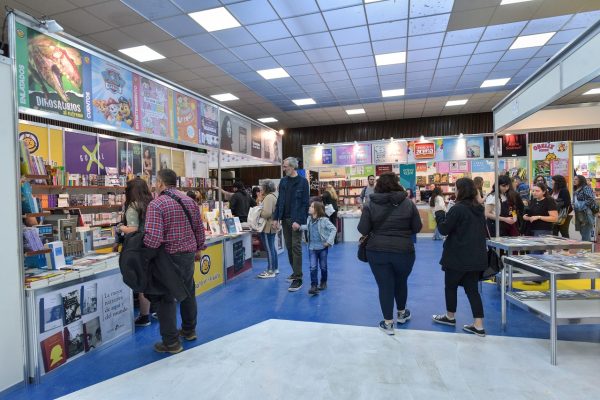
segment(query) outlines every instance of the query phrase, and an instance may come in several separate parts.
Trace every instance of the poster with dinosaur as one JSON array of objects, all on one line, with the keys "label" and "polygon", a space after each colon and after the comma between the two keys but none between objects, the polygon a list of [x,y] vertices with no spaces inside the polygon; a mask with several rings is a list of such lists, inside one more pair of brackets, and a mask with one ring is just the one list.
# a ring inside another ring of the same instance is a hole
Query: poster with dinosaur
[{"label": "poster with dinosaur", "polygon": [[22,24],[16,23],[16,57],[18,102],[19,106],[53,113],[73,118],[91,120],[92,116],[91,105],[85,100],[90,98],[91,88],[91,56],[87,53],[56,39],[41,33]]},{"label": "poster with dinosaur", "polygon": [[130,130],[134,129],[135,124],[133,94],[133,73],[117,65],[94,56],[92,62],[91,74],[92,84],[92,94],[91,101],[93,113],[93,121],[101,123],[111,125],[118,128]]}]

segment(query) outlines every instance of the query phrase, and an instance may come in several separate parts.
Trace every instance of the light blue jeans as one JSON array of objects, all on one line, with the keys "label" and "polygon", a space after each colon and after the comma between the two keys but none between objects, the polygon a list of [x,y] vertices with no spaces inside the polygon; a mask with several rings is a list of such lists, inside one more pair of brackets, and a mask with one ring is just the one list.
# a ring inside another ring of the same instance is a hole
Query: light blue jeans
[{"label": "light blue jeans", "polygon": [[443,240],[444,237],[441,235],[437,227],[436,227],[434,231],[433,240]]},{"label": "light blue jeans", "polygon": [[267,271],[272,272],[278,270],[278,257],[276,248],[275,243],[275,239],[276,233],[267,233],[261,232],[261,241],[266,251],[268,264]]},{"label": "light blue jeans", "polygon": [[318,285],[318,269],[322,270],[321,271],[321,282],[326,282],[328,278],[328,267],[327,263],[328,249],[327,247],[319,250],[309,250],[310,260],[310,268],[311,286],[315,286]]}]

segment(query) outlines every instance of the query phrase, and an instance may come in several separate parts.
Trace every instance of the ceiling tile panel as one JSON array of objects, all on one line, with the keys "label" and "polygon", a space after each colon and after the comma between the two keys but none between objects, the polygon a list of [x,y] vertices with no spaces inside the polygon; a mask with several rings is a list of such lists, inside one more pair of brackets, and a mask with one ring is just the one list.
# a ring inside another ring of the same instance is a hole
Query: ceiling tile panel
[{"label": "ceiling tile panel", "polygon": [[325,48],[304,51],[309,60],[314,63],[318,62],[322,62],[335,60],[339,60],[339,54],[336,47],[331,47]]},{"label": "ceiling tile panel", "polygon": [[438,33],[430,34],[426,35],[412,36],[408,38],[408,50],[413,50],[429,48],[438,47],[442,46],[444,39],[445,34],[443,33]]},{"label": "ceiling tile panel", "polygon": [[457,57],[445,58],[440,58],[437,64],[438,68],[448,68],[461,66],[465,66],[469,61],[469,56],[461,56]]},{"label": "ceiling tile panel", "polygon": [[122,0],[122,2],[130,7],[149,20],[168,17],[181,14],[180,9],[170,2],[166,2],[163,0]]},{"label": "ceiling tile panel", "polygon": [[521,21],[519,22],[510,23],[506,24],[492,25],[487,27],[480,40],[485,41],[507,38],[513,38],[520,35],[520,33],[526,25],[528,21]]},{"label": "ceiling tile panel", "polygon": [[376,68],[362,68],[364,69],[360,69],[348,70],[348,72],[349,76],[353,79],[368,77],[375,76],[377,75],[377,71]]},{"label": "ceiling tile panel", "polygon": [[271,5],[272,5],[281,18],[288,18],[312,13],[319,12],[319,8],[316,2],[313,0],[291,1],[287,0],[270,0]]},{"label": "ceiling tile panel", "polygon": [[256,41],[252,35],[243,27],[239,27],[237,28],[228,29],[215,32],[212,32],[212,35],[216,38],[226,47],[232,47],[239,46],[256,43]]},{"label": "ceiling tile panel", "polygon": [[364,56],[371,55],[373,54],[371,43],[359,43],[361,44],[356,44],[344,46],[338,46],[338,50],[340,54],[343,58],[348,58]]},{"label": "ceiling tile panel", "polygon": [[270,41],[264,41],[260,44],[272,55],[276,55],[297,52],[301,51],[300,47],[297,45],[296,41],[292,38],[287,38]]},{"label": "ceiling tile panel", "polygon": [[493,63],[489,63],[487,64],[467,65],[469,66],[465,67],[464,74],[472,74],[479,73],[488,72],[497,64]]},{"label": "ceiling tile panel", "polygon": [[285,25],[280,21],[279,20],[250,25],[246,26],[252,35],[259,41],[266,41],[285,38],[291,36]]},{"label": "ceiling tile panel", "polygon": [[319,48],[332,47],[334,46],[334,44],[330,34],[326,32],[308,35],[300,36],[296,36],[296,40],[300,46],[304,50],[310,50]]},{"label": "ceiling tile panel", "polygon": [[316,0],[321,10],[325,11],[327,10],[346,7],[356,5],[360,5],[364,2],[361,0]]},{"label": "ceiling tile panel", "polygon": [[559,44],[565,44],[571,41],[577,37],[586,30],[582,28],[580,29],[574,29],[563,31],[557,32],[547,43],[548,45]]},{"label": "ceiling tile panel", "polygon": [[218,65],[226,63],[238,62],[239,60],[235,55],[228,50],[224,49],[219,50],[215,50],[203,53],[203,57],[212,62],[213,64]]},{"label": "ceiling tile panel", "polygon": [[480,41],[475,50],[475,53],[485,53],[499,51],[503,51],[507,50],[511,45],[515,39],[513,38],[509,38],[505,39],[501,39],[486,41]]},{"label": "ceiling tile panel", "polygon": [[194,51],[184,44],[174,39],[167,40],[167,41],[152,43],[149,47],[168,58],[181,56],[194,54]]},{"label": "ceiling tile panel", "polygon": [[244,73],[251,72],[253,71],[249,68],[243,63],[237,62],[233,62],[235,63],[221,64],[219,67],[225,71],[232,75],[236,75],[240,73]]},{"label": "ceiling tile panel", "polygon": [[365,26],[330,31],[332,35],[336,45],[341,46],[348,44],[354,44],[366,42],[370,40],[368,28]]},{"label": "ceiling tile panel", "polygon": [[560,49],[564,47],[564,45],[562,44],[554,44],[552,45],[546,45],[541,48],[535,55],[537,57],[550,57],[557,53]]},{"label": "ceiling tile panel", "polygon": [[147,44],[169,40],[173,37],[166,33],[161,29],[150,22],[144,22],[146,23],[137,24],[126,26],[121,28],[121,30],[131,37],[132,37],[140,41],[141,44]]},{"label": "ceiling tile panel", "polygon": [[156,20],[152,22],[174,37],[179,37],[188,36],[206,33],[205,30],[187,15],[179,15]]},{"label": "ceiling tile panel", "polygon": [[443,46],[441,52],[440,56],[443,58],[461,56],[467,55],[471,55],[475,49],[478,43],[467,43],[465,44],[447,46]]},{"label": "ceiling tile panel", "polygon": [[440,47],[436,48],[426,49],[410,51],[407,55],[407,61],[412,62],[430,60],[439,58],[440,52]]},{"label": "ceiling tile panel", "polygon": [[451,12],[454,4],[454,0],[410,0],[410,17],[413,18],[439,14],[447,13]]},{"label": "ceiling tile panel", "polygon": [[230,51],[234,53],[238,57],[242,60],[246,60],[265,57],[269,56],[269,54],[259,43],[253,43],[255,44],[250,44],[242,46],[236,47],[230,47]]},{"label": "ceiling tile panel", "polygon": [[534,56],[539,50],[539,48],[525,48],[523,49],[519,49],[511,50],[507,51],[505,55],[502,57],[502,61],[506,61],[524,59],[528,59]]},{"label": "ceiling tile panel", "polygon": [[410,36],[415,35],[419,35],[440,32],[445,32],[447,28],[450,14],[443,14],[439,15],[431,16],[419,18],[414,18],[410,19],[409,23],[409,27],[408,31]]},{"label": "ceiling tile panel", "polygon": [[[279,18],[277,14],[271,6],[268,0],[250,0],[228,5],[227,8],[242,25],[253,24],[275,20]],[[195,3],[201,3],[196,0]]]},{"label": "ceiling tile panel", "polygon": [[404,74],[391,74],[389,75],[383,75],[379,77],[379,81],[381,85],[389,86],[392,85],[397,85],[402,86],[406,80]]},{"label": "ceiling tile panel", "polygon": [[381,66],[377,67],[377,73],[380,75],[384,75],[395,74],[404,73],[406,69],[406,65],[404,64],[401,64],[397,65],[393,65]]},{"label": "ceiling tile panel", "polygon": [[282,67],[287,67],[301,65],[310,63],[309,59],[306,57],[305,53],[301,52],[297,52],[295,53],[286,54],[278,55],[274,56],[274,57]]},{"label": "ceiling tile panel", "polygon": [[171,0],[172,4],[173,3],[183,10],[184,13],[189,13],[219,7],[222,5],[218,0],[205,0],[201,1],[193,0]]},{"label": "ceiling tile panel", "polygon": [[372,42],[372,48],[375,54],[382,54],[396,52],[401,52],[406,51],[406,47],[407,39],[405,38],[399,38],[397,39],[392,39],[377,41]]},{"label": "ceiling tile panel", "polygon": [[497,62],[503,57],[506,52],[504,51],[499,51],[497,52],[493,52],[481,54],[474,54],[470,59],[468,63],[470,65],[485,64],[493,62]]},{"label": "ceiling tile panel", "polygon": [[[117,27],[144,22],[145,20],[142,16],[118,0],[112,0],[110,1],[91,5],[85,8],[85,11],[111,25]],[[46,5],[53,10],[43,11],[45,10],[40,9],[44,14],[53,15],[61,11],[55,9],[55,1],[43,2],[38,2],[38,7],[41,5]],[[74,1],[75,5],[83,6],[80,1]]]},{"label": "ceiling tile panel", "polygon": [[479,27],[477,28],[465,29],[446,32],[444,43],[445,46],[475,42],[479,41],[485,29],[484,27]]},{"label": "ceiling tile panel", "polygon": [[442,78],[447,77],[454,77],[458,78],[461,74],[463,71],[464,67],[455,67],[451,68],[437,69],[434,76],[434,79]]},{"label": "ceiling tile panel", "polygon": [[272,57],[262,57],[264,58],[260,58],[251,60],[247,60],[246,63],[249,67],[255,70],[269,69],[276,68],[280,67],[279,63]]},{"label": "ceiling tile panel", "polygon": [[369,30],[371,38],[373,41],[405,37],[407,36],[407,20],[400,20],[392,22],[376,24],[369,24]]},{"label": "ceiling tile panel", "polygon": [[346,71],[342,70],[343,71],[328,72],[324,73],[320,73],[322,80],[326,82],[338,80],[346,80],[350,79]]},{"label": "ceiling tile panel", "polygon": [[371,67],[375,67],[375,61],[373,57],[369,56],[365,57],[363,57],[344,59],[343,61],[345,65],[348,70],[355,69],[359,69]]},{"label": "ceiling tile panel", "polygon": [[431,80],[435,74],[435,70],[422,70],[424,71],[407,72],[406,77],[407,83],[407,87],[412,87],[410,83],[411,81],[426,80]]},{"label": "ceiling tile panel", "polygon": [[303,65],[299,65],[286,67],[286,70],[291,76],[296,77],[306,75],[315,75],[318,73],[315,69],[312,64],[305,64]]},{"label": "ceiling tile panel", "polygon": [[335,60],[334,61],[330,61],[317,63],[313,63],[314,68],[320,73],[339,71],[345,70],[345,67],[341,60]]},{"label": "ceiling tile panel", "polygon": [[368,76],[370,77],[357,78],[353,78],[352,81],[353,82],[355,86],[359,87],[360,86],[370,86],[377,85],[380,83],[377,77],[378,76]]},{"label": "ceiling tile panel", "polygon": [[404,19],[408,19],[408,0],[395,0],[392,5],[390,1],[386,1],[371,3],[365,5],[367,15],[368,23],[373,24],[390,21]]},{"label": "ceiling tile panel", "polygon": [[563,15],[559,16],[539,19],[533,20],[528,22],[526,27],[521,33],[521,35],[528,35],[544,33],[549,32],[555,32],[561,29],[569,19],[571,19],[572,15]]},{"label": "ceiling tile panel", "polygon": [[407,68],[406,68],[408,72],[414,72],[422,70],[433,70],[436,68],[437,60],[429,60],[425,61],[415,62],[410,62],[407,64]]},{"label": "ceiling tile panel", "polygon": [[327,27],[321,13],[315,13],[293,18],[285,19],[284,22],[290,32],[294,36],[304,35],[321,32],[327,31]]},{"label": "ceiling tile panel", "polygon": [[580,28],[587,28],[600,19],[600,10],[595,10],[597,11],[592,11],[575,14],[572,19],[565,25],[563,27],[564,31],[565,30]]},{"label": "ceiling tile panel", "polygon": [[504,61],[500,62],[494,67],[494,71],[504,71],[517,70],[523,67],[527,64],[528,60],[526,59],[522,59],[524,60]]},{"label": "ceiling tile panel", "polygon": [[[53,17],[62,24],[70,26],[78,32],[85,35],[108,30],[113,28],[113,26],[87,12],[82,9],[77,9],[54,15]],[[136,35],[128,35],[139,40],[141,39]],[[147,22],[143,24],[152,24]],[[133,26],[140,26],[138,24]],[[160,29],[156,28],[161,32]],[[167,40],[163,38],[162,40]]]},{"label": "ceiling tile panel", "polygon": [[323,15],[330,30],[340,29],[345,28],[365,25],[367,21],[366,20],[363,6],[359,4],[359,6],[343,8],[324,12]]},{"label": "ceiling tile panel", "polygon": [[180,39],[179,40],[190,48],[202,54],[207,51],[222,49],[223,47],[220,42],[211,35],[207,33],[203,34],[185,37]]},{"label": "ceiling tile panel", "polygon": [[320,76],[316,74],[311,74],[313,75],[294,76],[295,80],[300,84],[308,84],[323,83],[323,81]]}]

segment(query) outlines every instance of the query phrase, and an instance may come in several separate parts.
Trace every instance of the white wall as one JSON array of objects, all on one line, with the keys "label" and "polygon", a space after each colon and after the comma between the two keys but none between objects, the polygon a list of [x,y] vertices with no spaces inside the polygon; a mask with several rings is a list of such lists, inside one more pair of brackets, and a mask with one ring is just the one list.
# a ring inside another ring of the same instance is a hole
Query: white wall
[{"label": "white wall", "polygon": [[24,344],[25,340],[23,306],[23,289],[21,263],[19,254],[21,247],[19,238],[20,226],[20,194],[17,190],[16,134],[14,125],[15,111],[15,101],[13,91],[13,85],[12,64],[9,59],[0,56],[0,188],[2,188],[2,205],[0,209],[0,256],[2,260],[0,264],[0,316],[2,316],[2,326],[0,330],[0,392],[24,380],[24,363],[25,357]]}]

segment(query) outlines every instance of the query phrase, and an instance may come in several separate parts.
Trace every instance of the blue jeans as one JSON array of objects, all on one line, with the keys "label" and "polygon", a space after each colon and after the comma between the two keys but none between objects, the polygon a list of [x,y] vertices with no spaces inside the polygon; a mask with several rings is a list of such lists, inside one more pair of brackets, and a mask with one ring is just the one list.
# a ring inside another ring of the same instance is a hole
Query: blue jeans
[{"label": "blue jeans", "polygon": [[[532,236],[537,237],[537,236],[552,235],[552,231],[550,230],[532,230]],[[542,250],[535,250],[537,251],[532,251],[529,253],[534,254],[542,254],[545,252]]]},{"label": "blue jeans", "polygon": [[267,254],[268,267],[267,268],[268,271],[273,272],[278,269],[278,257],[276,248],[275,243],[275,239],[276,233],[267,233],[261,232],[260,237]]},{"label": "blue jeans", "polygon": [[415,253],[401,253],[367,250],[367,256],[369,264],[378,286],[380,305],[384,319],[389,320],[393,319],[394,300],[396,302],[397,310],[404,310],[406,306],[408,290],[407,283],[408,278],[412,270],[415,260]]},{"label": "blue jeans", "polygon": [[321,282],[327,282],[327,265],[328,247],[320,250],[309,250],[310,262],[310,269],[311,285],[318,285],[318,267],[321,271]]},{"label": "blue jeans", "polygon": [[585,224],[587,225],[581,225],[580,228],[580,233],[582,237],[582,241],[592,241],[593,227],[593,225],[589,224]]}]

